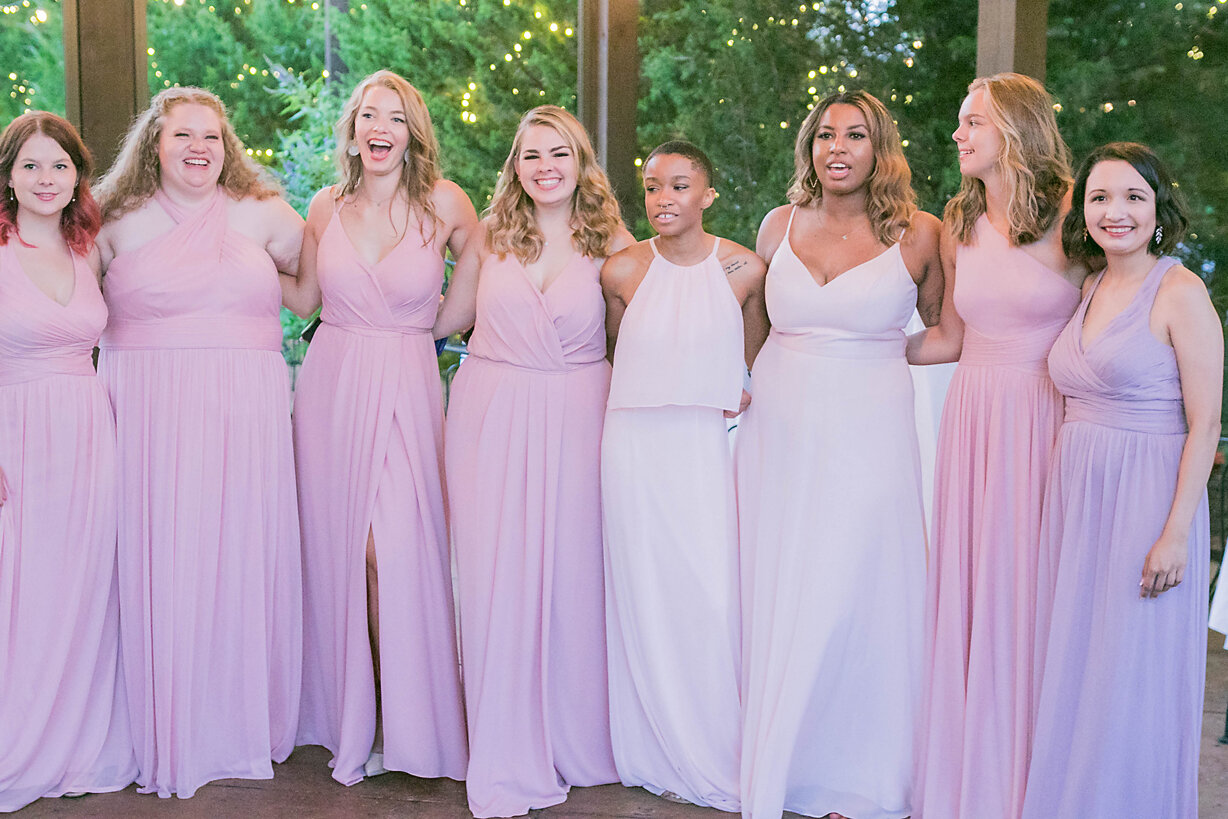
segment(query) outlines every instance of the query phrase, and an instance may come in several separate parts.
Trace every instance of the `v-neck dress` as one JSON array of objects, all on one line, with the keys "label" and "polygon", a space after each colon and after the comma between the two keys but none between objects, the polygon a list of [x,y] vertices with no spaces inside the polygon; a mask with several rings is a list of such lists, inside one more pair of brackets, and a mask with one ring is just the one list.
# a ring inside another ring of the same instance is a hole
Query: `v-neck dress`
[{"label": "v-neck dress", "polygon": [[736,512],[732,460],[724,410],[737,410],[742,389],[744,347],[742,313],[719,260],[719,238],[706,258],[696,265],[677,265],[659,254],[652,239],[653,260],[627,307],[619,331],[602,452],[602,485],[606,535],[611,714],[615,759],[622,783],[659,793],[670,791],[693,803],[735,812],[739,808],[740,706],[740,650]]},{"label": "v-neck dress", "polygon": [[440,242],[411,228],[398,245],[374,266],[359,259],[336,208],[317,248],[317,267],[323,302],[322,321],[305,358],[295,395],[294,428],[304,563],[304,678],[298,743],[324,745],[334,753],[332,777],[348,786],[360,780],[375,737],[377,706],[368,628],[366,550],[369,532],[374,536],[377,568],[384,768],[423,777],[463,779],[467,760],[443,490],[443,415],[441,386],[431,333],[445,274]]},{"label": "v-neck dress", "polygon": [[478,817],[513,816],[564,802],[569,788],[618,782],[611,751],[607,686],[601,512],[598,457],[611,366],[605,360],[604,307],[595,260],[576,254],[543,294],[514,257],[490,256],[480,270],[475,327],[467,356],[453,383],[446,425],[446,459],[453,543],[458,569],[461,640],[470,747],[467,787],[470,810]]},{"label": "v-neck dress", "polygon": [[[1094,287],[1054,346],[1048,364],[1055,384],[1066,398],[1066,416],[1060,432],[1046,493],[1040,568],[1041,604],[1039,698],[1024,817],[1149,816],[1194,819],[1198,816],[1198,772],[1203,713],[1209,559],[1209,518],[1205,492],[1188,533],[1188,562],[1183,583],[1153,599],[1140,599],[1139,582],[1145,558],[1165,526],[1173,501],[1187,430],[1175,352],[1152,335],[1149,316],[1160,283],[1177,260],[1163,257],[1149,273],[1129,305],[1084,346],[1083,325]],[[1052,617],[1043,602],[1052,597]]]},{"label": "v-neck dress", "polygon": [[743,630],[743,692],[742,811],[750,819],[779,819],[783,809],[814,817],[834,812],[863,819],[900,819],[911,814],[912,734],[920,679],[926,548],[913,381],[904,357],[904,328],[916,310],[917,290],[897,244],[820,286],[789,244],[790,226],[768,269],[765,293],[773,330],[754,364],[754,398],[739,427],[736,454]]},{"label": "v-neck dress", "polygon": [[219,188],[210,203],[187,213],[158,191],[153,199],[176,223],[171,229],[113,260],[103,282],[110,318],[101,340],[99,375],[115,407],[119,466],[119,566],[122,652],[142,791],[188,798],[204,783],[224,778],[271,779],[273,761],[282,761],[293,751],[301,689],[301,562],[291,434],[288,372],[281,354],[280,289],[276,267],[265,249],[229,226],[226,194]]},{"label": "v-neck dress", "polygon": [[947,395],[939,435],[924,624],[925,645],[913,799],[913,819],[1013,819],[1021,809],[1031,743],[1037,560],[1039,551],[1041,509],[1052,450],[1062,418],[1062,398],[1050,380],[1046,362],[1051,346],[1079,304],[1079,288],[1008,240],[982,214],[970,242],[957,248],[954,305],[965,325],[963,349]]},{"label": "v-neck dress", "polygon": [[95,375],[90,355],[106,321],[107,310],[86,260],[74,255],[75,292],[65,306],[41,292],[20,266],[12,238],[0,250],[0,467],[6,475],[9,499],[0,506],[0,812],[12,812],[39,798],[74,791],[102,792],[123,789],[137,777],[119,657],[118,593],[115,577],[115,429],[110,404]]}]

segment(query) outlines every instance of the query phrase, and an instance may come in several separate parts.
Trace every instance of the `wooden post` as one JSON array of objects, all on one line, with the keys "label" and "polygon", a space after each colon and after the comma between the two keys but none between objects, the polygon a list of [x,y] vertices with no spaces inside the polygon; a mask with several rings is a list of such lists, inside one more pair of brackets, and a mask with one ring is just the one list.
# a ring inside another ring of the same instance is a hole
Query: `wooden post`
[{"label": "wooden post", "polygon": [[78,129],[94,156],[99,175],[110,165],[132,120],[148,103],[146,36],[146,0],[62,0],[65,65],[66,111],[69,119]]},{"label": "wooden post", "polygon": [[1045,77],[1047,34],[1048,0],[979,0],[977,52],[977,76],[984,76],[1011,71],[1027,75],[1043,82]]},{"label": "wooden post", "polygon": [[637,146],[636,133],[636,111],[639,83],[639,57],[637,40],[639,0],[579,0],[579,65],[577,90],[579,117],[593,139],[599,160],[607,171],[628,223],[632,223],[641,206],[641,196],[635,159]]}]

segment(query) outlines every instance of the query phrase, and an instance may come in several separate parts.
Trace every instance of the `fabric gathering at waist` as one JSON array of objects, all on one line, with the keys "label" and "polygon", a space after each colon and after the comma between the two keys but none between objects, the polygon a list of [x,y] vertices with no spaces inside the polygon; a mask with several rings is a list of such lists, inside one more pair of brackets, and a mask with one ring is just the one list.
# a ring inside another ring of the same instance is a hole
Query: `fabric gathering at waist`
[{"label": "fabric gathering at waist", "polygon": [[95,371],[92,358],[92,351],[74,350],[66,352],[58,351],[51,355],[36,357],[20,357],[6,356],[0,359],[0,387],[17,385],[55,376],[95,376]]},{"label": "fabric gathering at waist", "polygon": [[113,316],[102,335],[100,346],[105,349],[244,349],[280,352],[282,348],[282,330],[279,322],[273,317],[198,316],[145,320],[133,320],[117,319]]},{"label": "fabric gathering at waist", "polygon": [[371,337],[388,338],[430,335],[433,328],[429,327],[424,328],[418,327],[380,327],[342,323],[322,319],[321,328],[329,328],[356,335]]},{"label": "fabric gathering at waist", "polygon": [[546,368],[536,367],[521,363],[491,357],[470,351],[465,360],[474,359],[490,364],[538,374],[566,374],[599,365],[605,361],[604,357],[589,361],[575,362],[565,362],[563,367],[555,368]]},{"label": "fabric gathering at waist", "polygon": [[902,359],[905,354],[906,339],[902,329],[893,330],[879,334],[862,334],[845,331],[808,329],[799,333],[773,328],[769,336],[770,340],[788,350],[816,356],[845,359]]},{"label": "fabric gathering at waist", "polygon": [[1048,374],[1048,355],[1063,326],[1063,324],[1039,328],[1028,334],[997,338],[988,337],[966,327],[959,361],[960,366],[1003,366],[1040,375]]},{"label": "fabric gathering at waist", "polygon": [[1083,422],[1111,428],[1150,434],[1185,434],[1188,430],[1183,403],[1179,400],[1162,399],[1142,400],[1126,400],[1103,397],[1066,396],[1065,405],[1065,422]]}]

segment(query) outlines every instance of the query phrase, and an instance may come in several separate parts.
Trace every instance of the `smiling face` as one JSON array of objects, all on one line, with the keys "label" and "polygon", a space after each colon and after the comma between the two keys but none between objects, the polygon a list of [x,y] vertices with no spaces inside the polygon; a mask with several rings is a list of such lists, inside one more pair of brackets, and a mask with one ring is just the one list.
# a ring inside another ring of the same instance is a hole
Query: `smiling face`
[{"label": "smiling face", "polygon": [[702,230],[703,211],[713,203],[715,192],[704,173],[690,158],[676,154],[663,153],[651,157],[644,167],[645,208],[651,225],[658,234],[665,236],[677,236],[694,229]]},{"label": "smiling face", "polygon": [[410,137],[405,105],[396,91],[385,86],[375,84],[365,92],[357,112],[354,124],[354,139],[362,159],[364,172],[377,173],[400,172]]},{"label": "smiling face", "polygon": [[988,91],[983,87],[978,87],[964,99],[959,112],[959,125],[952,137],[957,144],[960,170],[962,175],[985,180],[996,173],[998,161],[1003,152],[1005,143],[1002,133],[990,118]]},{"label": "smiling face", "polygon": [[197,103],[181,103],[171,108],[164,117],[158,143],[158,153],[161,169],[161,184],[164,190],[195,196],[216,186],[222,171],[224,156],[221,120],[211,108]]},{"label": "smiling face", "polygon": [[1098,162],[1088,175],[1084,201],[1084,218],[1089,237],[1104,250],[1106,256],[1119,256],[1147,252],[1156,229],[1156,196],[1149,184],[1129,162],[1114,159]]},{"label": "smiling face", "polygon": [[24,212],[45,216],[58,215],[69,203],[74,194],[78,175],[70,156],[56,140],[40,132],[36,132],[26,140],[19,150],[11,171],[10,186],[17,201],[19,220]]},{"label": "smiling face", "polygon": [[846,193],[859,189],[867,183],[875,168],[875,156],[868,123],[862,111],[853,104],[837,103],[828,107],[821,117],[812,145],[812,161],[821,189],[826,193]]},{"label": "smiling face", "polygon": [[533,125],[525,131],[515,158],[514,168],[521,185],[536,206],[540,207],[570,202],[577,188],[578,172],[578,162],[575,153],[562,134],[548,125]]}]

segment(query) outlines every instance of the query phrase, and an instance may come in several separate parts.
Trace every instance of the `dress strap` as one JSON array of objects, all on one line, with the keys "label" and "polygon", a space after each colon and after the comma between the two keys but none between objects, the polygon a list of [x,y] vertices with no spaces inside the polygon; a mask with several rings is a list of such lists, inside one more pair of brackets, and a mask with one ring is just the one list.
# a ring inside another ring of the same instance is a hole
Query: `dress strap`
[{"label": "dress strap", "polygon": [[713,259],[717,259],[719,262],[719,248],[721,240],[720,237],[714,237],[715,240],[713,246],[712,250],[708,258]]},{"label": "dress strap", "polygon": [[791,233],[791,226],[798,208],[795,204],[791,208],[784,236],[784,243],[787,243]]},{"label": "dress strap", "polygon": [[650,248],[654,256],[655,257],[659,258],[660,256],[655,243],[655,235],[654,237],[650,237],[649,242]]}]

